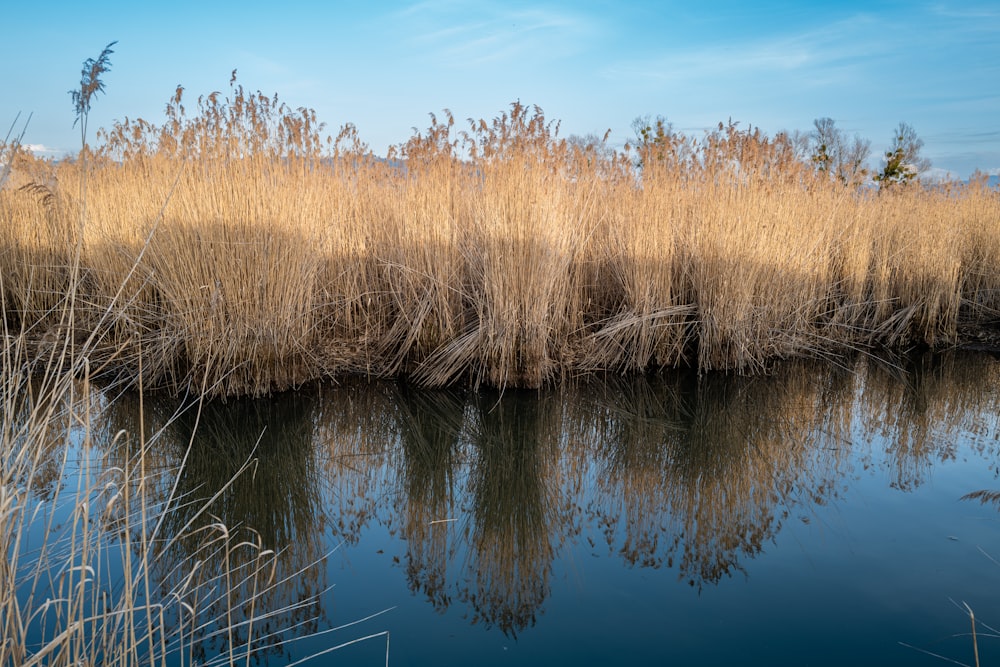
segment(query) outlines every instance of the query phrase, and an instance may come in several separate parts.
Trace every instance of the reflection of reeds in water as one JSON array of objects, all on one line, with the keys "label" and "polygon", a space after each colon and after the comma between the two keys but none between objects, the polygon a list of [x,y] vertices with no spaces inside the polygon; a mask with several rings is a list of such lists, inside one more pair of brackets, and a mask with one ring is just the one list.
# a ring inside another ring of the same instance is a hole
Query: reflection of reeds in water
[{"label": "reflection of reeds in water", "polygon": [[[314,408],[307,396],[289,396],[267,401],[246,399],[227,403],[184,406],[175,413],[173,400],[151,401],[152,408],[143,420],[147,429],[157,434],[146,455],[145,483],[154,506],[165,512],[161,530],[171,545],[159,554],[157,565],[164,592],[180,586],[188,575],[175,567],[177,563],[200,562],[201,566],[190,584],[205,589],[219,585],[219,573],[226,573],[228,594],[203,611],[206,619],[224,615],[228,626],[203,624],[197,648],[203,658],[224,652],[229,646],[250,645],[259,650],[282,651],[281,644],[289,639],[283,629],[294,628],[297,636],[316,631],[323,614],[318,602],[326,587],[323,560],[325,548],[317,462],[310,418]],[[139,405],[127,394],[111,404],[106,413],[110,432],[138,426]],[[105,452],[106,464],[123,467],[137,455],[134,442],[110,441]],[[268,560],[265,553],[281,553],[281,560]],[[168,503],[171,494],[181,501]]]},{"label": "reflection of reeds in water", "polygon": [[[355,456],[356,468],[329,469],[349,482],[354,493],[376,495],[339,503],[349,513],[362,505],[399,529],[407,544],[406,565],[409,584],[440,611],[462,601],[470,606],[473,619],[516,633],[531,625],[548,593],[550,567],[563,543],[577,539],[583,519],[604,530],[608,542],[629,565],[672,568],[697,587],[736,573],[777,536],[788,516],[808,517],[814,506],[836,499],[839,479],[854,472],[849,465],[869,466],[872,457],[858,424],[888,436],[890,455],[911,466],[927,454],[893,445],[893,437],[909,438],[906,424],[885,413],[913,392],[898,385],[900,378],[915,386],[927,383],[906,372],[894,379],[861,359],[841,364],[793,363],[778,366],[766,377],[679,374],[658,378],[633,377],[568,387],[554,393],[425,393],[408,385],[385,395],[384,385],[370,391],[367,398],[353,390],[325,414],[341,414],[344,423],[323,430],[330,443],[339,442]],[[995,430],[996,395],[968,399],[995,371],[972,370],[973,376],[952,384],[946,375],[922,392],[929,413],[964,423],[970,430]],[[926,443],[932,455],[947,456],[951,426],[930,422]],[[968,423],[962,405],[972,406],[988,424]],[[875,401],[873,411],[857,401],[862,392]],[[466,560],[462,569],[448,569],[456,558]],[[380,474],[393,493],[377,488]]]},{"label": "reflection of reeds in water", "polygon": [[[955,436],[960,431],[982,434],[998,432],[997,387],[1000,380],[1000,370],[994,362],[982,363],[987,357],[973,353],[953,351],[940,354],[916,353],[907,357],[895,357],[888,361],[869,362],[858,405],[864,409],[859,416],[865,435],[884,438],[892,464],[893,486],[906,490],[918,486],[927,476],[933,462],[955,458],[958,445]],[[982,451],[986,440],[979,440],[972,445]]]},{"label": "reflection of reeds in water", "polygon": [[582,405],[594,411],[596,426],[591,423],[593,454],[601,463],[597,476],[602,491],[590,510],[604,527],[610,547],[622,531],[621,556],[631,564],[655,567],[676,565],[681,575],[695,585],[715,582],[741,568],[740,559],[753,556],[776,534],[790,505],[823,501],[833,493],[832,481],[845,457],[844,449],[818,447],[824,407],[819,398],[821,385],[807,369],[793,365],[779,375],[754,379],[708,376],[622,382],[612,390],[613,403],[593,394]]},{"label": "reflection of reeds in water", "polygon": [[451,596],[447,588],[446,574],[448,562],[455,554],[456,546],[452,539],[450,548],[451,525],[458,520],[461,509],[457,504],[460,494],[457,475],[461,454],[460,448],[465,424],[466,398],[464,392],[416,390],[401,384],[394,406],[398,421],[399,442],[401,453],[398,488],[400,500],[395,509],[403,515],[399,519],[402,535],[408,545],[406,571],[411,590],[422,593],[435,608],[443,611],[451,604]]},{"label": "reflection of reeds in water", "polygon": [[[222,569],[230,573],[229,594],[203,606],[204,616],[236,620],[232,638],[207,623],[199,629],[203,651],[253,638],[259,648],[278,641],[277,628],[300,619],[307,630],[326,612],[316,604],[296,605],[326,585],[322,575],[296,572],[323,553],[323,539],[358,540],[374,520],[406,539],[405,569],[410,586],[438,610],[467,606],[471,619],[517,636],[536,621],[549,594],[552,565],[564,543],[578,540],[582,520],[603,531],[626,565],[673,568],[694,586],[710,585],[739,571],[777,536],[788,516],[808,515],[812,507],[837,498],[837,480],[869,462],[871,438],[884,437],[897,484],[906,489],[919,482],[929,460],[954,456],[957,432],[983,434],[974,445],[991,461],[998,426],[997,363],[967,363],[959,354],[876,363],[865,358],[838,366],[802,362],[778,365],[766,378],[684,373],[659,377],[629,377],[565,387],[558,392],[426,392],[409,385],[350,383],[305,396],[204,406],[194,436],[190,470],[180,477],[175,515],[164,522],[161,539],[173,542],[163,553],[158,579],[175,591],[187,580],[198,594],[223,581]],[[171,404],[147,401],[144,419],[126,396],[91,403],[109,416],[91,439],[109,463],[127,471],[143,464],[148,481],[127,486],[135,499],[143,492],[150,508],[164,508],[177,466],[191,438],[195,411],[176,417]],[[142,425],[151,437],[143,460],[135,443],[113,438],[120,428],[139,433]],[[273,546],[286,546],[290,565],[265,565],[259,555]],[[241,603],[257,582],[254,628],[239,624],[251,611]],[[203,572],[190,580],[170,567],[201,559]],[[218,500],[201,515],[190,502],[221,489]],[[229,480],[251,454],[259,460],[255,470]],[[139,533],[123,533],[136,558]],[[234,527],[226,530],[207,513],[211,512]]]},{"label": "reflection of reeds in water", "polygon": [[389,500],[381,490],[391,487],[395,474],[391,459],[392,445],[396,440],[396,423],[392,415],[392,390],[383,383],[357,382],[324,389],[318,410],[313,416],[314,440],[318,449],[325,490],[326,514],[330,520],[329,528],[343,543],[355,543],[367,525]]},{"label": "reflection of reeds in water", "polygon": [[471,523],[466,526],[470,561],[468,588],[460,593],[474,607],[474,621],[484,621],[514,635],[533,624],[549,591],[549,580],[559,526],[554,512],[559,492],[558,480],[554,478],[562,427],[561,416],[555,398],[509,392],[502,395],[489,392],[477,396],[471,434],[476,451],[470,478]]}]

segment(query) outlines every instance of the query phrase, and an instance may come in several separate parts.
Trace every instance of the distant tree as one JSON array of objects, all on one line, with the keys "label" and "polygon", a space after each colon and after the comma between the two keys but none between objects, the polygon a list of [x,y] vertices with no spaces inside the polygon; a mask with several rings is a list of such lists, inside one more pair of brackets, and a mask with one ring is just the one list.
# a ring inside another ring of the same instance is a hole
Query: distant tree
[{"label": "distant tree", "polygon": [[814,130],[808,135],[810,148],[810,160],[817,170],[828,174],[845,184],[856,184],[864,180],[868,172],[865,166],[871,154],[870,141],[857,135],[852,138],[848,137],[836,124],[832,118],[824,117],[814,120]]},{"label": "distant tree", "polygon": [[800,130],[793,130],[785,133],[797,159],[803,162],[810,162],[812,154],[812,142],[811,133],[807,133]]},{"label": "distant tree", "polygon": [[610,158],[614,156],[614,149],[607,143],[607,139],[610,133],[610,129],[603,137],[594,133],[589,133],[585,135],[573,134],[569,135],[566,139],[566,143],[570,146],[580,149],[584,153],[594,152],[598,158]]},{"label": "distant tree", "polygon": [[657,116],[654,120],[650,115],[636,117],[631,124],[636,138],[625,145],[626,151],[636,150],[636,165],[641,168],[654,164],[669,168],[679,168],[690,165],[693,155],[693,148],[682,134],[674,130],[673,125],[664,116]]},{"label": "distant tree", "polygon": [[568,161],[567,165],[572,164],[580,168],[604,170],[610,168],[620,169],[627,166],[629,158],[615,150],[608,142],[611,132],[610,128],[603,136],[591,132],[585,135],[571,134],[562,141],[562,148],[566,151],[565,157]]},{"label": "distant tree", "polygon": [[813,148],[811,159],[818,171],[831,172],[834,155],[839,152],[839,147],[842,140],[842,134],[832,118],[824,117],[814,120],[814,129],[810,136]]},{"label": "distant tree", "polygon": [[631,125],[634,133],[634,140],[626,145],[626,149],[635,149],[637,154],[636,163],[640,168],[647,162],[662,157],[662,153],[668,142],[668,138],[673,135],[672,124],[662,116],[657,116],[654,120],[649,114],[634,118]]},{"label": "distant tree", "polygon": [[842,180],[856,182],[864,179],[869,173],[868,169],[864,166],[868,161],[871,155],[871,141],[856,134],[849,142],[844,145],[841,158],[842,166],[839,176]]},{"label": "distant tree", "polygon": [[913,180],[922,173],[930,169],[932,161],[919,155],[924,143],[918,136],[913,127],[904,122],[900,122],[895,131],[890,150],[885,153],[885,165],[880,173],[876,174],[875,179],[883,188],[895,184],[904,184]]}]

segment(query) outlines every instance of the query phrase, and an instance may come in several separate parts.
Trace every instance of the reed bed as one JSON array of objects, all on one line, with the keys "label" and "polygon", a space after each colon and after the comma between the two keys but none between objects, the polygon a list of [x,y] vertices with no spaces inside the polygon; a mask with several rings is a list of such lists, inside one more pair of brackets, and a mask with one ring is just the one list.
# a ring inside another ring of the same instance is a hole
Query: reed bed
[{"label": "reed bed", "polygon": [[[154,469],[151,445],[166,429],[148,430],[143,400],[144,338],[132,327],[149,304],[142,281],[130,282],[140,265],[125,267],[118,249],[108,247],[100,268],[82,264],[86,213],[86,170],[69,176],[79,178],[76,200],[57,181],[69,173],[46,163],[27,163],[28,171],[11,171],[13,161],[26,166],[19,140],[0,147],[0,187],[7,226],[3,254],[8,264],[0,275],[0,336],[0,552],[0,665],[47,665],[234,664],[286,646],[293,632],[279,623],[285,616],[304,617],[315,625],[295,630],[299,636],[316,633],[314,608],[323,591],[303,590],[294,600],[274,605],[274,591],[282,589],[279,544],[267,544],[250,528],[228,526],[210,515],[212,502],[235,486],[254,462],[248,457],[208,492],[215,496],[199,501],[178,493],[178,481],[185,474],[191,439],[178,466]],[[92,359],[114,364],[125,347],[113,340],[135,335],[139,352],[125,362],[137,364],[138,405],[127,428],[107,433],[108,398],[94,386]],[[121,453],[114,461],[101,458],[102,446]],[[315,569],[319,559],[300,565],[298,576]],[[197,424],[201,403],[191,406]],[[36,229],[12,225],[34,221]]]},{"label": "reed bed", "polygon": [[0,192],[0,263],[8,326],[25,329],[30,357],[42,357],[59,330],[58,307],[66,298],[76,240],[81,239],[81,283],[74,307],[77,331],[93,337],[92,366],[115,379],[136,384],[140,359],[146,386],[219,395],[264,394],[317,379],[359,373],[380,377],[406,377],[426,387],[454,384],[537,387],[577,373],[679,367],[755,373],[775,359],[833,354],[871,345],[940,347],[959,343],[963,330],[995,324],[1000,308],[1000,195],[979,183],[930,188],[913,184],[871,188],[844,185],[813,170],[787,138],[724,124],[700,138],[669,134],[623,153],[567,143],[540,109],[516,104],[492,121],[473,121],[462,131],[448,112],[382,159],[374,158],[349,124],[325,143],[315,114],[232,84],[228,98],[210,94],[188,116],[178,89],[162,125],[125,120],[102,134],[99,147],[89,156],[86,218],[80,225],[77,162],[42,163],[22,154],[10,184]]}]

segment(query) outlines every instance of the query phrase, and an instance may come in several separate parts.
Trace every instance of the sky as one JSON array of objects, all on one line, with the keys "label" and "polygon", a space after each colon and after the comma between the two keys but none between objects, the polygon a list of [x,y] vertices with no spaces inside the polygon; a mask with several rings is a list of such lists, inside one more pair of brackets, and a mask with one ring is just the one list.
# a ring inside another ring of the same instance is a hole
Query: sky
[{"label": "sky", "polygon": [[542,108],[547,119],[560,121],[560,136],[612,133],[608,141],[618,148],[633,137],[632,120],[640,116],[664,116],[677,129],[696,136],[729,119],[768,132],[811,130],[815,118],[832,117],[843,131],[872,140],[874,167],[887,149],[900,120],[911,124],[925,143],[923,153],[939,172],[966,179],[975,169],[1000,175],[1000,4],[996,0],[959,2],[738,2],[590,0],[537,2],[510,0],[394,2],[188,2],[39,2],[10,2],[0,13],[5,28],[0,43],[0,139],[21,112],[16,133],[32,113],[23,141],[45,155],[58,155],[80,149],[80,135],[69,90],[79,86],[81,65],[117,39],[103,94],[93,102],[89,132],[127,117],[162,123],[164,107],[178,85],[184,86],[190,112],[198,95],[227,90],[233,68],[246,89],[277,95],[292,107],[312,107],[332,135],[345,123],[355,124],[361,138],[379,155],[429,125],[429,114],[449,109],[464,129],[466,119],[495,118],[516,101]]}]

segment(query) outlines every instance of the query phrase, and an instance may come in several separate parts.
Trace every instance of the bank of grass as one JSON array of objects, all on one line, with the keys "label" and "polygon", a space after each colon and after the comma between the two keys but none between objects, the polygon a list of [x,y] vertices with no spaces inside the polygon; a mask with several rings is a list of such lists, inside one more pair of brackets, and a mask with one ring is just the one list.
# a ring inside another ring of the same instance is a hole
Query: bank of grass
[{"label": "bank of grass", "polygon": [[319,378],[355,373],[384,377],[405,375],[429,387],[461,382],[535,387],[575,373],[605,370],[624,373],[671,365],[756,373],[778,358],[829,354],[864,346],[951,345],[959,340],[961,325],[992,323],[1000,306],[1000,196],[984,186],[861,188],[844,186],[815,172],[786,139],[725,125],[701,138],[670,136],[626,155],[568,144],[539,110],[516,105],[492,122],[476,121],[460,132],[447,113],[383,160],[372,157],[349,125],[327,146],[319,138],[323,129],[309,110],[293,110],[234,84],[227,101],[215,94],[199,101],[197,114],[185,115],[179,90],[162,126],[132,120],[113,126],[90,161],[85,224],[79,232],[75,163],[39,164],[25,158],[17,186],[0,191],[0,262],[9,326],[24,327],[29,357],[43,357],[57,335],[76,235],[82,232],[81,281],[76,307],[80,331],[101,330],[90,363],[116,378],[134,382],[141,357],[147,385],[220,394],[262,394]]}]

